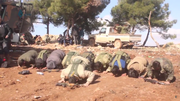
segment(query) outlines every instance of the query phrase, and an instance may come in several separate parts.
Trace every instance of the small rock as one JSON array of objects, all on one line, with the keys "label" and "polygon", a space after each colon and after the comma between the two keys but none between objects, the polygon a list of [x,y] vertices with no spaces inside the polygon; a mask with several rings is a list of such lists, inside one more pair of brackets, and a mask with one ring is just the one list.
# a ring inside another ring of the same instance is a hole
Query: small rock
[{"label": "small rock", "polygon": [[34,96],[35,99],[37,99],[41,98],[41,96]]}]

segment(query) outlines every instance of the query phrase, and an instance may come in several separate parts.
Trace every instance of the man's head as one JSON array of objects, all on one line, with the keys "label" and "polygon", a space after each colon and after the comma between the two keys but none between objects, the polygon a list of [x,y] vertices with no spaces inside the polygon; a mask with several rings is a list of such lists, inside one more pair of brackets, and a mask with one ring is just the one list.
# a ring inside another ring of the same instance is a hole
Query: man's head
[{"label": "man's head", "polygon": [[138,72],[133,68],[130,68],[128,72],[128,77],[138,78],[139,76]]},{"label": "man's head", "polygon": [[26,68],[30,66],[29,62],[28,62],[23,59],[22,58],[19,62],[19,64],[21,67]]},{"label": "man's head", "polygon": [[43,65],[43,60],[40,58],[38,58],[37,60],[36,58],[35,65],[37,68],[43,68],[44,64]]},{"label": "man's head", "polygon": [[94,70],[99,70],[97,71],[102,72],[103,68],[103,67],[102,63],[98,61],[98,63],[97,61],[94,65]]},{"label": "man's head", "polygon": [[74,83],[74,84],[78,82],[79,81],[78,77],[74,74],[76,72],[73,72],[70,76],[68,80],[69,83]]},{"label": "man's head", "polygon": [[156,71],[160,71],[161,69],[160,62],[156,61],[154,61],[152,65],[154,70]]},{"label": "man's head", "polygon": [[74,83],[74,84],[78,82],[78,78],[77,77],[73,75],[74,76],[69,77],[68,82],[70,83]]},{"label": "man's head", "polygon": [[49,61],[47,64],[47,68],[50,69],[55,69],[56,67],[55,61]]},{"label": "man's head", "polygon": [[20,67],[21,66],[25,66],[26,62],[24,59],[21,59],[19,62]]},{"label": "man's head", "polygon": [[114,76],[118,76],[120,74],[119,67],[118,66],[114,66],[112,70],[110,71],[112,72]]}]

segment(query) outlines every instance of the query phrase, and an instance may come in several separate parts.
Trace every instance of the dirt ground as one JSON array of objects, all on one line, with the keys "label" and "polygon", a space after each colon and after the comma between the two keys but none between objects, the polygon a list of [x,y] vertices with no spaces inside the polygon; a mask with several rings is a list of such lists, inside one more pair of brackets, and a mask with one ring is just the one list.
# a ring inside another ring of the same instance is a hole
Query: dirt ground
[{"label": "dirt ground", "polygon": [[[16,61],[18,57],[25,52],[31,49],[35,49],[39,51],[43,49],[56,49],[54,48],[63,49],[66,53],[70,50],[74,50],[79,52],[88,51],[92,51],[96,54],[99,52],[106,51],[112,53],[112,54],[118,50],[120,50],[108,47],[92,47],[84,46],[86,47],[70,46],[65,47],[58,45],[53,44],[49,44],[45,46],[39,46],[35,45],[29,46],[18,46],[14,45],[10,53],[12,61],[10,68],[0,68],[0,101],[155,101],[153,100],[162,101],[180,101],[180,49],[175,47],[171,47],[163,49],[159,49],[151,47],[140,48],[126,49],[120,49],[126,52],[133,58],[136,56],[143,56],[147,58],[149,62],[153,59],[157,57],[163,57],[167,58],[172,61],[174,68],[176,81],[168,85],[164,85],[152,84],[148,82],[144,82],[144,80],[139,78],[138,79],[130,78],[126,76],[114,77],[107,74],[96,73],[96,78],[94,82],[87,87],[81,87],[73,89],[67,87],[65,88],[61,86],[55,86],[58,81],[60,80],[60,76],[61,72],[44,72],[44,75],[37,74],[35,69],[31,69],[30,72],[33,74],[25,75],[21,75],[17,73],[23,69],[17,67]],[[34,97],[40,97],[37,99]]]}]

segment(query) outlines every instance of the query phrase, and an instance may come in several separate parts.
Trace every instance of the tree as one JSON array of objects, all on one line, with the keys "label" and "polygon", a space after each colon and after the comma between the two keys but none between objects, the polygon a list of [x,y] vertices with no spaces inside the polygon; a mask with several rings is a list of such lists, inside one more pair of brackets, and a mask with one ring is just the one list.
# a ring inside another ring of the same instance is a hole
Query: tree
[{"label": "tree", "polygon": [[[49,24],[51,23],[55,25],[56,26],[60,25],[61,23],[62,25],[62,21],[58,19],[52,19],[52,16],[48,14],[48,8],[52,7],[51,6],[51,4],[53,0],[34,0],[33,4],[34,6],[34,11],[35,15],[34,13],[35,17],[34,15],[35,18],[34,19],[42,19],[42,23],[46,25],[47,30],[47,34],[49,34]],[[41,15],[42,16],[39,16],[37,15]],[[36,17],[38,16],[38,18]]]},{"label": "tree", "polygon": [[76,24],[84,28],[86,32],[90,32],[95,29],[97,29],[100,24],[100,23],[97,22],[96,17],[105,7],[109,4],[110,0],[53,0],[55,1],[51,3],[51,7],[48,9],[48,13],[55,19],[58,19],[56,18],[63,20],[65,26],[67,26],[67,29],[70,29],[70,27],[73,27],[75,23]]},{"label": "tree", "polygon": [[[168,3],[164,3],[165,0],[119,0],[119,4],[117,6],[113,7],[111,11],[111,15],[113,16],[113,21],[117,23],[123,22],[124,21],[128,21],[131,25],[131,31],[134,31],[135,29],[144,30],[148,29],[148,34],[150,30],[149,29],[148,20],[149,12],[152,11],[153,11],[151,17],[151,21],[150,21],[152,29],[157,32],[161,35],[162,35],[162,38],[166,39],[171,38],[175,38],[175,35],[169,34],[167,34],[168,29],[172,27],[177,21],[178,20],[175,20],[169,21],[169,16],[171,12],[169,10],[169,5]],[[147,40],[146,40],[143,45],[145,45],[145,44]]]}]

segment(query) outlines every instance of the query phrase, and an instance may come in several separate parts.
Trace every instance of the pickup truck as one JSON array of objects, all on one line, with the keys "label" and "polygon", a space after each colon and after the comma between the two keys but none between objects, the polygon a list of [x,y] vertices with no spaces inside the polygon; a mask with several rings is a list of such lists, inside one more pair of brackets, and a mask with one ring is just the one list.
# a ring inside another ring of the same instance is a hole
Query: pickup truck
[{"label": "pickup truck", "polygon": [[90,46],[95,46],[95,44],[104,45],[110,44],[115,46],[113,47],[120,49],[118,48],[127,47],[132,48],[136,43],[141,41],[141,35],[134,35],[127,33],[117,33],[117,32],[114,28],[113,26],[109,26],[105,27],[102,27],[99,32],[98,34],[93,34],[89,35],[88,41]]}]

